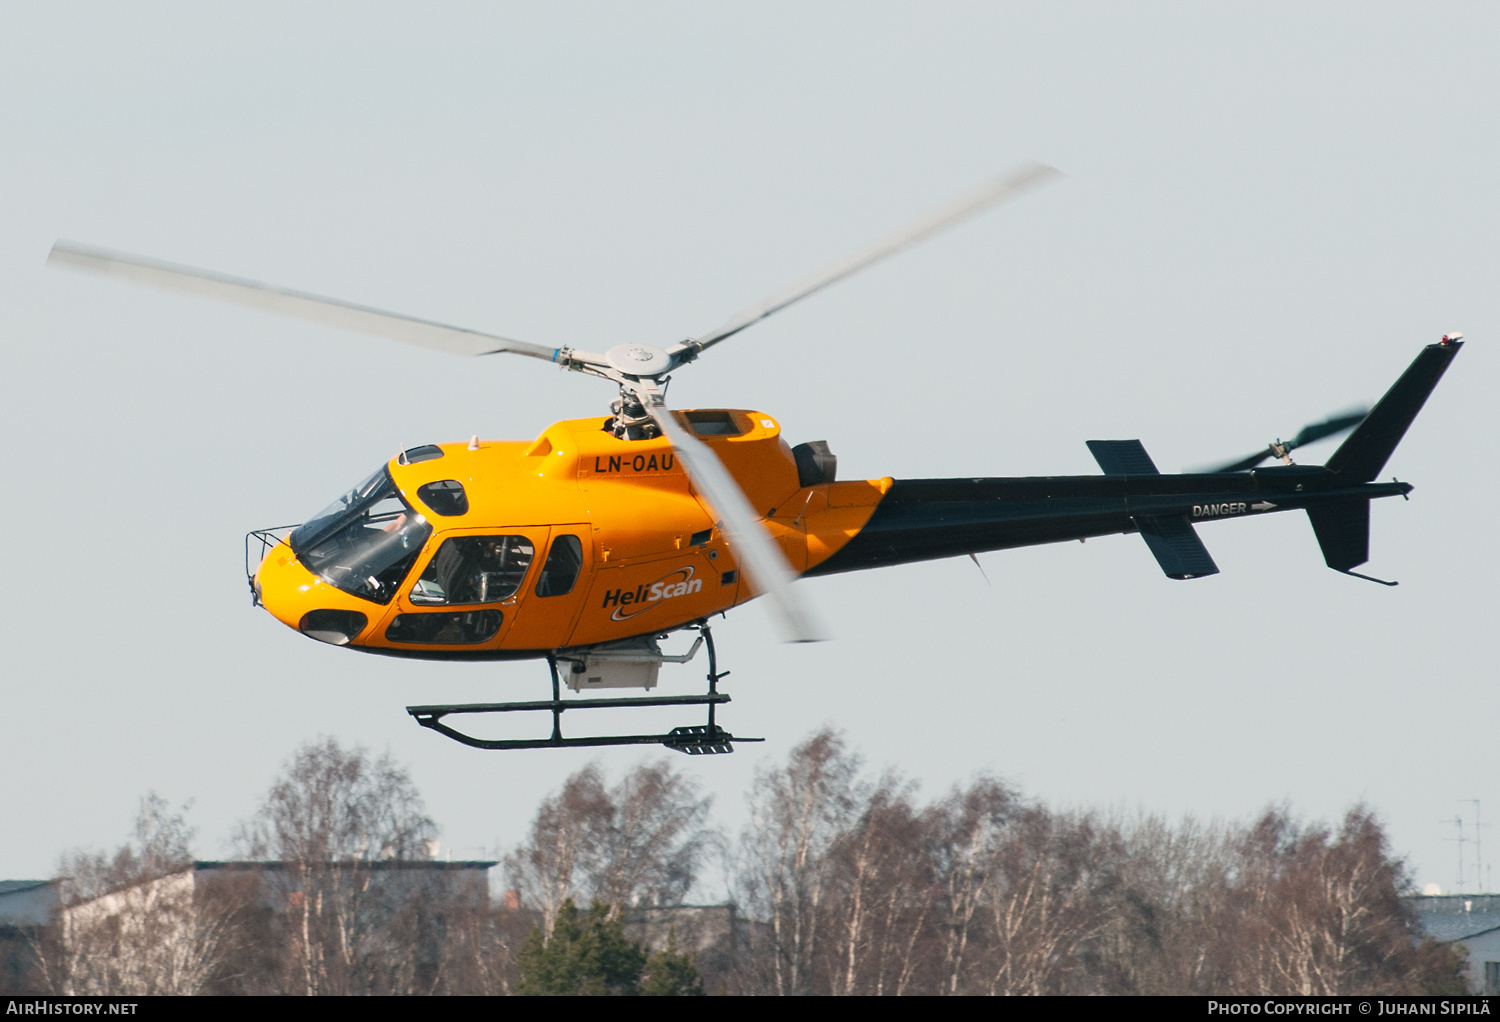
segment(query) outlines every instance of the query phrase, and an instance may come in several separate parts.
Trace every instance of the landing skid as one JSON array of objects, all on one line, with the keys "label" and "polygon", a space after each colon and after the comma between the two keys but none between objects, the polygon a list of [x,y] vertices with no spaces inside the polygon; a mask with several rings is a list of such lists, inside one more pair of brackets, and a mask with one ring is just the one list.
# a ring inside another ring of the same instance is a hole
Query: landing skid
[{"label": "landing skid", "polygon": [[[708,692],[702,695],[607,698],[562,699],[557,657],[548,655],[553,699],[523,702],[407,706],[407,711],[417,723],[470,747],[489,750],[505,750],[632,745],[661,745],[689,755],[724,754],[734,752],[733,742],[759,742],[765,739],[737,737],[715,724],[716,706],[732,701],[729,695],[717,691],[717,683],[730,672],[718,672],[714,642],[706,621],[696,625],[708,649]],[[707,725],[677,727],[664,734],[619,735],[566,738],[561,734],[561,714],[570,709],[676,706],[707,705]],[[444,717],[458,714],[499,713],[542,710],[553,714],[552,736],[542,739],[482,739],[463,733],[442,722]]]}]

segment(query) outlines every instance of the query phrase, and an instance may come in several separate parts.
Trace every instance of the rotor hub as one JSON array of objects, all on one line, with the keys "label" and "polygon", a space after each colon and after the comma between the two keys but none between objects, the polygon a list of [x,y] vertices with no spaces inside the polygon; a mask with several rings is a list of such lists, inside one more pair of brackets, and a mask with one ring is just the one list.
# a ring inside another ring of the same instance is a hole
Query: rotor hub
[{"label": "rotor hub", "polygon": [[646,344],[622,344],[609,349],[605,354],[605,359],[611,367],[623,374],[636,377],[653,377],[672,369],[673,359],[664,349]]}]

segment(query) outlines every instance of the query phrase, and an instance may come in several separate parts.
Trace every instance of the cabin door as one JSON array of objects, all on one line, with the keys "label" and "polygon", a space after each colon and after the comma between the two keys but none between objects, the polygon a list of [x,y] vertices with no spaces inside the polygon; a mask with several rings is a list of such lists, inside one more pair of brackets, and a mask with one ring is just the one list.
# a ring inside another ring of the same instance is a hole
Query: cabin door
[{"label": "cabin door", "polygon": [[551,527],[545,551],[538,551],[537,566],[530,576],[525,590],[519,594],[511,626],[502,643],[503,648],[517,650],[549,650],[561,647],[566,641],[582,609],[582,603],[589,590],[589,577],[591,573],[591,527],[585,523]]}]

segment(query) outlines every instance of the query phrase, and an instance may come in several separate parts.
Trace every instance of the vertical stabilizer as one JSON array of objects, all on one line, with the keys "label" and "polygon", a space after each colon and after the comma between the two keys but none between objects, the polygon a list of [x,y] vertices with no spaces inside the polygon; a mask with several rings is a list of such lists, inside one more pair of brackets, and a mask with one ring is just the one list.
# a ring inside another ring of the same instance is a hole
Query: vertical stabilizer
[{"label": "vertical stabilizer", "polygon": [[1369,482],[1376,478],[1462,345],[1456,335],[1437,344],[1428,345],[1330,458],[1324,467],[1352,482]]},{"label": "vertical stabilizer", "polygon": [[1328,567],[1346,573],[1368,561],[1370,505],[1369,499],[1353,499],[1308,507],[1307,512]]}]

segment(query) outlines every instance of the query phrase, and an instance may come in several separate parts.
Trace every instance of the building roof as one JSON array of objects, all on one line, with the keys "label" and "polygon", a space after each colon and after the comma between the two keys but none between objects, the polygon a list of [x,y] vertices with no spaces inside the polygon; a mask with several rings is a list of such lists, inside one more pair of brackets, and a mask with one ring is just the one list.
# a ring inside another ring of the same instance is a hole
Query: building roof
[{"label": "building roof", "polygon": [[0,929],[10,931],[17,927],[39,926],[44,925],[59,900],[57,883],[52,880],[35,879],[31,880],[0,880]]},{"label": "building roof", "polygon": [[[374,871],[391,870],[430,871],[434,872],[488,870],[499,864],[497,860],[383,860],[356,860],[347,864]],[[221,861],[194,861],[193,868],[198,871],[215,870],[259,870],[275,872],[289,868],[287,863],[274,860],[225,860]],[[344,863],[332,862],[322,865],[339,865]]]},{"label": "building roof", "polygon": [[4,895],[27,891],[53,884],[54,880],[0,880],[0,895]]},{"label": "building roof", "polygon": [[1500,928],[1500,894],[1450,894],[1415,896],[1410,899],[1417,912],[1420,925],[1425,933],[1440,942],[1451,942],[1477,936]]}]

